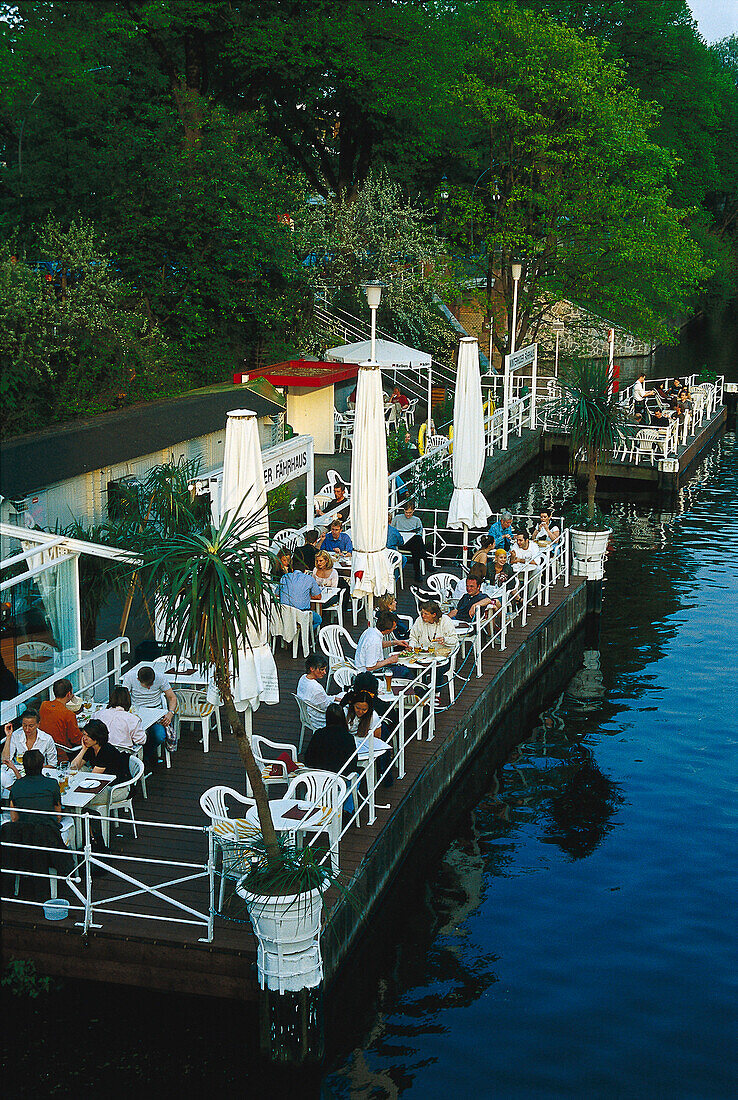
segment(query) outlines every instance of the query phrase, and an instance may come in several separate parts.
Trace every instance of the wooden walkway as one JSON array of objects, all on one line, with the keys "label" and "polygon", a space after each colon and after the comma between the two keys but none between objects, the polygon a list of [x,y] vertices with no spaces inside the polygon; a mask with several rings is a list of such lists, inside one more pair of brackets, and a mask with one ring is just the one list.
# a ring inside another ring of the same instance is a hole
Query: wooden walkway
[{"label": "wooden walkway", "polygon": [[[200,926],[106,914],[98,918],[101,926],[83,939],[75,913],[59,924],[45,921],[41,910],[24,904],[3,906],[3,954],[5,958],[33,958],[41,969],[50,974],[95,979],[175,991],[182,990],[247,999],[256,995],[254,938],[239,900],[231,911],[227,895],[224,910],[237,919],[216,918],[213,943],[199,942],[205,930]],[[382,831],[383,823],[406,795],[427,761],[439,750],[473,704],[533,630],[556,612],[572,590],[559,583],[552,589],[550,605],[532,608],[526,628],[517,624],[508,631],[507,650],[486,652],[483,678],[473,675],[450,708],[438,711],[434,741],[412,741],[406,752],[406,777],[378,790],[377,801],[389,808],[379,809],[376,824],[348,830],[340,845],[340,865],[348,883]],[[227,732],[221,745],[211,734],[210,751],[204,754],[192,727],[186,726],[170,771],[160,764],[148,781],[148,799],[137,797],[136,820],[203,827],[208,823],[198,804],[201,794],[213,785],[224,784],[243,792],[243,771],[233,741]],[[202,863],[208,858],[206,833],[140,826],[137,841],[126,824],[110,842],[113,855]],[[302,655],[294,662],[290,651],[277,654],[281,700],[277,707],[262,706],[254,717],[254,730],[271,739],[296,745],[299,734],[298,713],[292,696],[304,667]],[[207,879],[201,878],[169,889],[165,892],[206,915],[208,910]],[[148,894],[116,904],[113,908],[133,911],[142,915],[178,917],[172,906]],[[127,873],[154,885],[193,872],[171,867],[150,868],[134,861],[124,867]],[[128,886],[112,873],[98,879],[96,872],[94,898],[107,898],[124,893]],[[401,594],[401,602],[409,612],[409,598]]]}]

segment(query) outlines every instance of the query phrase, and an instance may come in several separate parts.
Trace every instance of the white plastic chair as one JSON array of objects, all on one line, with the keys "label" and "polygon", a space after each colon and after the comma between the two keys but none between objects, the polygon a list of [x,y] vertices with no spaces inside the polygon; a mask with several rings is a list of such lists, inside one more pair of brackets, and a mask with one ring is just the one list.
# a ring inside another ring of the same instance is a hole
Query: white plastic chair
[{"label": "white plastic chair", "polygon": [[404,576],[403,572],[404,566],[404,558],[402,554],[399,550],[387,549],[386,553],[388,561],[393,572],[393,577],[399,571],[399,582],[400,588],[404,588]]},{"label": "white plastic chair", "polygon": [[300,699],[294,692],[293,697],[297,703],[300,720],[300,733],[298,747],[298,754],[301,754],[305,735],[308,730],[311,734],[314,732],[311,720],[308,714],[307,705],[304,700]]},{"label": "white plastic chair", "polygon": [[300,538],[299,531],[294,528],[284,528],[279,531],[273,536],[272,545],[277,548],[287,549],[293,551],[296,547]]},{"label": "white plastic chair", "polygon": [[109,841],[110,823],[108,819],[112,817],[117,820],[119,811],[125,810],[129,811],[134,837],[138,837],[132,801],[133,786],[142,779],[144,771],[144,762],[135,756],[129,756],[129,765],[131,778],[113,785],[102,792],[98,798],[102,798],[101,803],[94,799],[88,809],[101,815],[101,821],[103,840],[107,847]]},{"label": "white plastic chair", "polygon": [[229,817],[226,798],[232,799],[249,810],[256,805],[254,800],[241,794],[228,786],[214,786],[203,793],[200,798],[200,805],[203,811],[211,820],[214,838],[221,853],[220,886],[218,908],[222,908],[226,879],[237,881],[248,869],[245,864],[245,859],[248,848],[247,838],[239,834],[236,823]]},{"label": "white plastic chair", "polygon": [[[137,758],[143,762],[143,753],[144,745],[142,744],[129,748],[121,746],[117,746],[120,751]],[[141,778],[141,789],[144,799],[147,799],[147,793],[146,782],[147,774],[144,768],[144,772]]]},{"label": "white plastic chair", "polygon": [[218,708],[208,701],[206,692],[200,689],[180,688],[175,689],[175,693],[178,703],[178,712],[180,723],[187,722],[195,725],[200,722],[202,730],[202,737],[204,753],[209,752],[210,727],[214,719],[219,740],[222,742],[222,732]]},{"label": "white plastic chair", "polygon": [[336,482],[344,485],[346,489],[346,493],[350,495],[350,484],[337,470],[329,469],[326,474],[331,493],[332,495]]},{"label": "white plastic chair", "polygon": [[342,825],[342,807],[348,795],[348,784],[342,776],[326,771],[304,771],[291,779],[284,798],[302,799],[319,808],[325,808],[327,812],[323,819],[313,824],[300,822],[294,832],[328,833],[329,847],[332,868],[335,874],[339,869],[339,842]]},{"label": "white plastic chair", "polygon": [[348,667],[356,671],[355,661],[345,655],[343,647],[344,643],[353,650],[355,655],[357,645],[344,627],[331,624],[320,629],[318,639],[320,648],[329,660],[328,682],[332,677],[335,669],[339,667]]},{"label": "white plastic chair", "polygon": [[337,601],[328,606],[323,605],[321,608],[321,614],[324,620],[326,616],[331,613],[335,614],[337,625],[343,627],[343,617],[344,603],[346,592],[346,588],[339,588]]},{"label": "white plastic chair", "polygon": [[401,414],[405,427],[408,432],[415,422],[416,409],[420,398],[410,399],[408,406],[403,410]]},{"label": "white plastic chair", "polygon": [[449,573],[436,573],[426,577],[425,582],[428,589],[437,593],[440,599],[445,600],[452,600],[454,591],[459,582],[459,577]]},{"label": "white plastic chair", "polygon": [[281,773],[280,777],[272,777],[286,780],[290,777],[286,764],[277,758],[282,752],[289,755],[293,762],[297,766],[297,751],[294,746],[288,743],[280,743],[274,742],[260,735],[252,734],[252,748],[254,757],[257,763],[263,770],[274,765],[278,767]]},{"label": "white plastic chair", "polygon": [[442,435],[435,434],[427,437],[425,444],[425,454],[427,454],[438,449],[447,447],[449,443],[449,439]]}]

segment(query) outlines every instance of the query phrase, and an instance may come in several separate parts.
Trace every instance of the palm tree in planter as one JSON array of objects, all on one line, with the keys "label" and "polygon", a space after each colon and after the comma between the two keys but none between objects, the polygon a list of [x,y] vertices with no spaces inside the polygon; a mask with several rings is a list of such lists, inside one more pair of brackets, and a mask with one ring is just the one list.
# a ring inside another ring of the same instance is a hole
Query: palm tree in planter
[{"label": "palm tree in planter", "polygon": [[598,463],[604,455],[613,451],[624,436],[627,413],[611,389],[607,366],[600,362],[582,360],[575,362],[563,369],[559,376],[560,396],[555,404],[555,413],[563,430],[570,433],[570,449],[573,456],[583,452],[587,476],[587,503],[580,520],[571,529],[573,551],[579,573],[591,579],[602,579],[604,559],[611,531],[595,504]]}]

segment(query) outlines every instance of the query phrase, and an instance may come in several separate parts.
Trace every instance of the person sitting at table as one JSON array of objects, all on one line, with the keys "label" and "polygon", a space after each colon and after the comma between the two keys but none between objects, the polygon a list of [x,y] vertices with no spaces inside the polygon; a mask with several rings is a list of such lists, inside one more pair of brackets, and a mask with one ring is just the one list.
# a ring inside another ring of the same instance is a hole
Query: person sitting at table
[{"label": "person sitting at table", "polygon": [[[373,698],[375,711],[383,721],[383,728],[388,737],[396,724],[391,722],[391,714],[394,704],[391,698],[382,698],[379,693],[379,680],[373,673],[367,671],[357,673],[353,681],[352,692],[368,692]],[[387,718],[387,724],[384,723]]]},{"label": "person sitting at table", "polygon": [[664,414],[664,412],[660,407],[655,409],[651,416],[651,428],[668,428],[670,421],[670,417]]},{"label": "person sitting at table", "polygon": [[315,567],[315,559],[317,551],[317,546],[320,535],[317,529],[309,529],[304,534],[304,543],[297,548],[310,571]]},{"label": "person sitting at table", "polygon": [[[511,597],[515,597],[517,590],[517,579],[511,565],[507,562],[507,553],[503,550],[497,550],[495,553],[493,570],[488,575],[489,584],[494,588],[503,588],[507,590]],[[500,598],[492,597],[495,605],[495,610],[499,610],[501,603]]]},{"label": "person sitting at table", "polygon": [[389,403],[394,404],[402,410],[408,408],[410,403],[408,397],[401,392],[399,386],[395,385],[389,399]]},{"label": "person sitting at table", "polygon": [[[327,502],[324,508],[315,507],[316,514],[322,515],[329,512],[333,513],[344,523],[348,520],[350,513],[350,504],[345,484],[339,481],[335,481],[333,488],[333,498]],[[334,513],[335,509],[340,507],[340,510]]]},{"label": "person sitting at table", "polygon": [[125,686],[120,685],[114,687],[110,693],[108,707],[100,710],[95,717],[105,725],[108,730],[109,738],[109,744],[116,748],[132,750],[146,742],[146,734],[143,728],[141,718],[131,713],[131,698],[129,690]]},{"label": "person sitting at table", "polygon": [[481,564],[486,567],[488,563],[488,558],[493,554],[495,547],[495,539],[490,534],[481,536],[479,547],[472,556],[472,563]]},{"label": "person sitting at table", "polygon": [[541,565],[543,560],[540,549],[535,543],[531,542],[529,533],[525,530],[516,535],[516,546],[510,551],[510,560],[512,564],[535,565]]},{"label": "person sitting at table", "polygon": [[90,766],[93,772],[113,774],[117,783],[131,779],[130,757],[110,744],[108,728],[103,722],[96,718],[88,721],[83,732],[82,749],[73,760],[71,764],[72,769],[79,770],[84,765]]},{"label": "person sitting at table", "polygon": [[453,623],[449,617],[443,613],[437,601],[431,600],[420,604],[420,614],[411,627],[409,639],[410,647],[423,650],[427,650],[438,645],[445,645],[454,650],[457,644],[457,636]]},{"label": "person sitting at table", "polygon": [[17,779],[21,777],[21,773],[15,762],[15,758],[21,759],[28,750],[37,749],[42,755],[46,764],[50,766],[56,766],[58,761],[57,750],[52,737],[39,728],[39,716],[37,711],[32,708],[27,708],[21,716],[21,728],[14,731],[11,722],[6,723],[4,728],[5,738],[1,759],[3,764],[9,767]]},{"label": "person sitting at table", "polygon": [[656,390],[647,390],[645,383],[645,372],[640,372],[633,387],[633,409],[637,420],[644,425],[650,424],[650,414],[645,400],[650,396],[656,395]]},{"label": "person sitting at table", "polygon": [[370,693],[363,691],[353,691],[347,698],[344,703],[348,728],[351,735],[363,741],[371,735],[376,737],[381,726],[381,719],[375,708],[374,698]]},{"label": "person sitting at table", "polygon": [[[315,556],[315,566],[311,573],[322,590],[339,588],[339,576],[329,552],[320,549]],[[323,598],[322,607],[328,607],[336,603],[338,599],[338,593],[334,591]]]},{"label": "person sitting at table", "polygon": [[292,570],[292,555],[288,548],[281,547],[278,550],[272,564],[272,576],[277,580],[284,576]]},{"label": "person sitting at table", "polygon": [[303,755],[305,765],[309,768],[339,773],[356,753],[356,744],[354,738],[350,732],[344,709],[336,702],[328,704],[324,716],[325,725],[315,731]]},{"label": "person sitting at table", "polygon": [[[491,570],[491,560],[486,566],[480,562],[472,562],[469,568],[467,576],[461,576],[457,581],[451,594],[451,598],[452,602],[458,602],[466,593],[466,581],[467,577],[476,577],[479,581],[480,587],[483,591],[488,574]],[[435,593],[428,593],[426,599],[431,599],[435,598]]]},{"label": "person sitting at table", "polygon": [[545,539],[552,543],[557,541],[560,536],[560,528],[552,522],[552,506],[550,505],[540,510],[540,521],[534,530],[532,537],[536,542],[541,541]]},{"label": "person sitting at table", "polygon": [[679,398],[678,402],[684,411],[689,413],[691,415],[693,411],[693,401],[687,388],[682,388],[679,394]]},{"label": "person sitting at table", "polygon": [[167,739],[171,741],[174,728],[172,723],[177,707],[176,696],[166,676],[145,663],[141,663],[125,673],[121,680],[122,686],[129,690],[133,707],[160,710],[162,706],[161,698],[163,694],[168,704],[168,711],[146,729],[146,742],[144,750],[144,762],[149,765],[155,764],[158,758],[159,748]]},{"label": "person sitting at table", "polygon": [[[368,626],[361,635],[358,642],[354,660],[356,669],[360,672],[369,671],[386,670],[386,675],[392,675],[393,667],[398,665],[398,654],[392,654],[385,658],[383,652],[383,637],[393,633],[395,626],[395,617],[387,611],[383,611],[378,614],[375,626]],[[407,648],[407,642],[395,642],[397,648]],[[406,670],[402,670],[399,675],[406,675]]]},{"label": "person sitting at table", "polygon": [[683,388],[683,384],[679,378],[674,378],[671,382],[667,392],[667,399],[670,405],[674,408],[679,402],[679,396]]},{"label": "person sitting at table", "polygon": [[67,705],[73,698],[73,689],[71,681],[65,677],[53,683],[52,689],[54,700],[43,700],[40,709],[40,724],[45,733],[49,734],[58,745],[74,748],[78,746],[81,742],[82,733],[78,725],[76,716]]},{"label": "person sitting at table", "polygon": [[421,562],[426,572],[430,571],[431,565],[423,537],[424,533],[422,523],[419,517],[415,515],[415,506],[413,500],[406,500],[402,512],[394,517],[394,526],[403,538],[403,554],[409,554],[412,559],[415,581],[421,577]]},{"label": "person sitting at table", "polygon": [[309,728],[316,730],[324,724],[326,712],[330,705],[340,702],[344,697],[344,693],[329,695],[325,690],[322,683],[328,672],[328,661],[322,653],[310,653],[306,659],[305,664],[305,672],[299,679],[296,693],[297,697],[306,707]]},{"label": "person sitting at table", "polygon": [[459,601],[455,609],[449,612],[449,618],[458,622],[470,624],[475,615],[477,607],[486,607],[492,603],[491,599],[481,591],[481,583],[477,576],[469,575],[466,580],[466,591]]},{"label": "person sitting at table", "polygon": [[350,553],[353,549],[352,541],[349,535],[343,531],[343,525],[340,518],[336,518],[331,521],[330,527],[324,536],[321,545],[321,549],[326,550],[332,553]]},{"label": "person sitting at table", "polygon": [[296,562],[291,572],[282,577],[279,583],[279,601],[282,606],[288,606],[303,611],[312,610],[313,629],[317,630],[323,621],[320,611],[322,604],[322,592],[320,586],[313,575],[300,568],[301,563]]},{"label": "person sitting at table", "polygon": [[390,614],[393,618],[395,624],[391,635],[383,635],[383,647],[393,646],[396,641],[406,641],[409,636],[409,629],[403,621],[397,616],[397,600],[394,593],[388,593],[378,597],[376,602],[377,616],[383,612]]},{"label": "person sitting at table", "polygon": [[507,510],[500,512],[500,518],[491,525],[488,532],[488,536],[494,539],[495,550],[502,549],[508,552],[511,546],[514,536],[514,532],[512,528],[512,514]]},{"label": "person sitting at table", "polygon": [[[3,862],[5,871],[23,870],[47,876],[51,865],[62,877],[71,874],[74,868],[74,859],[63,842],[60,831],[62,814],[61,793],[57,779],[43,774],[45,762],[42,752],[34,748],[23,753],[24,777],[16,779],[9,791],[10,821],[1,827],[2,844],[33,844],[37,850],[31,852],[18,849],[6,849]],[[27,889],[23,895],[42,899],[48,891],[42,880],[30,876],[21,876]],[[38,847],[58,849],[59,856],[51,852],[39,851]],[[25,813],[30,810],[39,811],[44,813]]]}]

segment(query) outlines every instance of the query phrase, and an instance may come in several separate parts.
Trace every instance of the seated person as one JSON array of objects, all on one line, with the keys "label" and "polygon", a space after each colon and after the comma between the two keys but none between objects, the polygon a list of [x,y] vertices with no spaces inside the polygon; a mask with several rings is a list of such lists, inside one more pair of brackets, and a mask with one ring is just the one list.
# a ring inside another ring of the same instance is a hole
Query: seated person
[{"label": "seated person", "polygon": [[329,704],[324,713],[325,725],[315,731],[304,753],[304,764],[310,768],[339,773],[356,754],[356,744],[349,728],[343,708],[334,702]]},{"label": "seated person", "polygon": [[394,386],[388,402],[395,404],[402,410],[406,409],[410,403],[408,398],[400,390],[398,386]]},{"label": "seated person", "polygon": [[[482,589],[489,573],[492,568],[491,560],[486,566],[480,562],[472,562],[466,577],[461,577],[458,581],[451,595],[452,600],[457,602],[467,593],[466,584],[467,577],[475,577],[479,580],[480,586]],[[430,595],[429,598],[434,598]]]},{"label": "seated person", "polygon": [[336,481],[333,487],[333,499],[327,502],[323,509],[316,507],[315,512],[320,515],[331,512],[340,507],[339,511],[335,512],[335,516],[344,523],[348,521],[350,514],[350,505],[348,496],[346,492],[346,487],[341,481]]},{"label": "seated person", "polygon": [[286,548],[278,548],[278,550],[272,564],[272,574],[275,579],[278,579],[292,571],[292,556],[290,551]]},{"label": "seated person", "polygon": [[39,720],[38,712],[32,708],[27,708],[21,716],[21,728],[14,731],[11,722],[6,723],[4,728],[5,736],[5,742],[2,753],[2,763],[11,769],[17,779],[21,777],[20,769],[16,765],[15,760],[21,760],[26,752],[32,749],[40,751],[46,764],[50,766],[57,766],[57,751],[52,737],[40,729],[38,724]]},{"label": "seated person", "polygon": [[471,623],[476,614],[477,607],[486,607],[492,603],[491,599],[481,591],[481,583],[477,576],[468,576],[466,580],[466,591],[459,601],[455,610],[449,612],[449,618],[461,623]]},{"label": "seated person", "polygon": [[391,713],[394,704],[391,700],[381,698],[379,694],[379,682],[376,676],[369,672],[360,672],[355,676],[352,686],[352,692],[368,692],[373,698],[375,711],[383,721],[387,719],[389,724],[382,726],[388,737],[396,724],[391,722]]},{"label": "seated person", "polygon": [[496,588],[506,588],[512,591],[516,588],[517,584],[514,572],[507,560],[507,553],[503,550],[495,550],[493,569],[487,573],[489,583]]},{"label": "seated person", "polygon": [[319,610],[322,604],[322,595],[320,586],[315,577],[299,568],[299,561],[294,568],[280,579],[278,588],[280,604],[304,611],[312,610],[313,628],[317,629],[323,620]]},{"label": "seated person", "polygon": [[162,710],[161,698],[164,694],[168,708],[164,715],[146,728],[146,744],[144,750],[144,761],[150,765],[155,763],[158,758],[159,747],[167,740],[174,748],[174,732],[175,728],[172,724],[177,708],[177,700],[171,685],[166,676],[145,663],[141,663],[125,673],[121,680],[122,686],[128,689],[133,707]]},{"label": "seated person", "polygon": [[391,635],[383,635],[383,647],[390,647],[394,645],[396,641],[405,641],[409,636],[409,629],[403,621],[398,618],[397,611],[397,601],[396,597],[392,592],[378,597],[376,603],[377,615],[383,612],[390,614],[393,618],[395,625]]},{"label": "seated person", "polygon": [[[315,556],[315,566],[311,573],[322,590],[327,589],[338,589],[340,585],[339,575],[335,568],[331,555],[326,550],[319,550]],[[328,607],[337,602],[339,597],[338,592],[330,592],[324,597],[322,607]]]},{"label": "seated person", "polygon": [[319,532],[315,529],[310,529],[304,533],[304,543],[298,548],[303,559],[310,570],[314,569],[318,541],[320,537]]},{"label": "seated person", "polygon": [[488,535],[494,539],[495,549],[502,549],[506,551],[510,549],[514,535],[512,527],[512,514],[506,510],[500,514],[500,519],[491,524]]},{"label": "seated person", "polygon": [[324,536],[321,544],[321,548],[332,553],[350,553],[353,549],[352,541],[349,535],[343,531],[343,525],[341,519],[337,518],[331,521],[330,527]]},{"label": "seated person", "polygon": [[[386,546],[389,549],[393,549],[402,552],[404,548],[404,539],[398,529],[394,526],[392,513],[388,514],[388,522]],[[404,560],[406,560],[405,556],[403,555]]]},{"label": "seated person", "polygon": [[[26,775],[16,780],[9,791],[10,820],[1,830],[3,844],[30,844],[59,850],[59,855],[49,852],[7,848],[4,853],[3,866],[8,871],[15,869],[46,875],[51,865],[62,876],[71,875],[75,861],[63,842],[60,829],[62,815],[61,792],[56,778],[43,775],[44,756],[37,748],[24,752],[22,764]],[[41,901],[48,893],[48,886],[43,879],[22,876],[24,895]],[[44,813],[23,813],[31,810]]]},{"label": "seated person", "polygon": [[[387,611],[382,611],[377,615],[376,626],[369,626],[362,634],[359,639],[354,660],[357,671],[361,672],[382,670],[386,670],[384,675],[392,675],[393,667],[398,665],[398,655],[394,653],[385,658],[383,651],[383,637],[393,633],[395,626],[395,616]],[[397,648],[407,648],[407,642],[395,642]],[[406,676],[406,669],[401,672],[397,669],[397,674]]]},{"label": "seated person", "polygon": [[680,391],[679,398],[679,403],[684,411],[689,413],[691,415],[693,411],[693,401],[689,393],[688,389],[684,388]]},{"label": "seated person", "polygon": [[146,742],[146,733],[143,728],[141,718],[131,713],[131,698],[129,690],[121,685],[113,688],[110,694],[108,707],[101,710],[96,714],[96,719],[102,722],[108,730],[109,736],[109,744],[119,749],[133,749]]},{"label": "seated person", "polygon": [[67,705],[72,699],[73,695],[72,682],[68,679],[64,678],[54,682],[52,690],[54,697],[53,701],[45,700],[40,705],[40,727],[58,744],[74,747],[78,746],[81,742],[82,733],[78,725],[76,716]]},{"label": "seated person", "polygon": [[669,425],[671,417],[664,414],[663,410],[660,408],[655,409],[651,415],[651,428],[667,428]]},{"label": "seated person", "polygon": [[423,526],[420,518],[415,515],[415,506],[412,500],[407,500],[404,505],[402,513],[394,516],[394,526],[403,538],[403,554],[409,554],[412,558],[415,580],[418,580],[421,575],[420,565],[423,564],[427,573],[431,567],[423,537]]},{"label": "seated person", "polygon": [[130,757],[113,746],[109,744],[108,728],[98,719],[90,719],[83,730],[82,748],[72,762],[71,767],[77,771],[85,765],[91,766],[92,772],[114,774],[117,783],[131,779]]},{"label": "seated person", "polygon": [[541,565],[543,560],[540,549],[535,543],[531,542],[528,531],[522,531],[516,537],[516,546],[510,551],[510,561],[512,564],[535,565]]},{"label": "seated person", "polygon": [[480,542],[480,547],[475,552],[472,557],[472,563],[481,564],[487,566],[489,556],[494,553],[495,545],[495,541],[494,537],[488,534],[481,537]]},{"label": "seated person", "polygon": [[560,528],[552,522],[552,506],[548,506],[540,511],[540,522],[535,528],[532,537],[534,541],[546,539],[552,543],[558,540],[560,536]]},{"label": "seated person", "polygon": [[305,672],[298,681],[296,696],[305,704],[309,728],[316,730],[324,725],[326,712],[331,705],[339,702],[344,698],[344,693],[329,695],[323,686],[322,681],[327,677],[328,665],[326,657],[321,653],[310,653],[306,659],[305,664]]},{"label": "seated person", "polygon": [[411,628],[409,642],[411,647],[426,650],[437,645],[442,644],[454,649],[457,645],[457,636],[453,623],[449,617],[442,613],[440,606],[434,599],[420,605],[420,614]]},{"label": "seated person", "polygon": [[345,702],[347,723],[349,732],[352,736],[363,742],[370,736],[378,737],[381,725],[380,715],[376,711],[374,697],[367,692],[357,691],[352,691]]},{"label": "seated person", "polygon": [[679,395],[684,387],[680,379],[674,378],[669,387],[667,393],[667,399],[670,405],[674,408],[679,402]]}]

